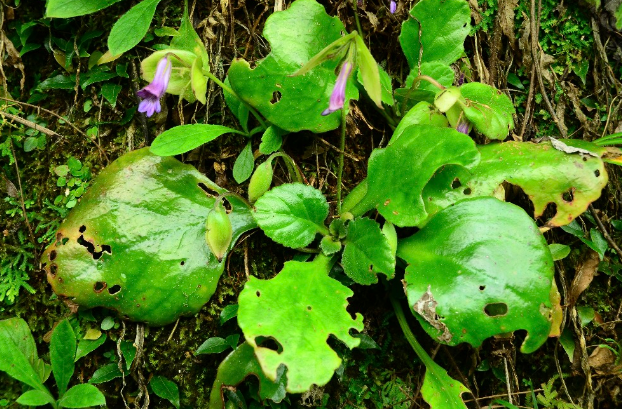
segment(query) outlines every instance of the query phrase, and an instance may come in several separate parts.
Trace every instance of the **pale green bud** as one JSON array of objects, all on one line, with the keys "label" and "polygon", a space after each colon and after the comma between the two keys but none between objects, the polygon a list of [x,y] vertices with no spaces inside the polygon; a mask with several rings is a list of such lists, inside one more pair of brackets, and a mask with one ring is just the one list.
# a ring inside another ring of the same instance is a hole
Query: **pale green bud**
[{"label": "pale green bud", "polygon": [[221,261],[227,250],[232,240],[232,225],[226,210],[223,206],[221,201],[219,201],[215,208],[208,214],[206,225],[206,241],[212,253]]},{"label": "pale green bud", "polygon": [[250,180],[248,188],[248,197],[250,202],[253,203],[269,190],[272,183],[273,175],[273,171],[270,159],[262,164],[258,165]]}]

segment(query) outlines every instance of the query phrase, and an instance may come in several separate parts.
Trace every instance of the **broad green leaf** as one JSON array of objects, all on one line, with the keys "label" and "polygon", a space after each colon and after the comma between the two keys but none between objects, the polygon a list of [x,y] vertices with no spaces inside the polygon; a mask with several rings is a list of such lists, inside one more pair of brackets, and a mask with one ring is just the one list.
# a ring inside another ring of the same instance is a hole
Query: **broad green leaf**
[{"label": "broad green leaf", "polygon": [[[255,353],[264,373],[270,379],[276,382],[279,365],[287,366],[287,391],[291,393],[299,393],[309,390],[313,384],[320,386],[327,383],[341,363],[341,359],[327,343],[328,337],[332,334],[350,348],[358,347],[360,340],[349,335],[350,329],[363,330],[363,318],[359,313],[354,320],[347,310],[347,299],[353,295],[352,291],[328,276],[328,259],[321,256],[313,262],[307,263],[292,261],[286,262],[282,271],[272,280],[261,280],[251,277],[239,297],[239,307],[238,322],[248,343],[255,349]],[[283,350],[276,351],[257,344],[257,337],[272,337]]]},{"label": "broad green leaf", "polygon": [[440,62],[448,65],[456,61],[464,52],[463,43],[470,30],[471,13],[467,0],[444,0],[441,6],[438,0],[422,0],[416,4],[410,12],[411,17],[403,23],[399,40],[411,70],[418,66],[420,53],[422,49],[422,57],[421,62]]},{"label": "broad green leaf", "polygon": [[52,371],[59,391],[59,396],[63,396],[66,390],[74,371],[74,364],[76,349],[76,338],[70,323],[67,319],[63,319],[54,329],[51,337],[50,348],[50,358],[52,367]]},{"label": "broad green leaf", "polygon": [[94,406],[106,405],[106,399],[100,390],[92,384],[79,384],[70,389],[62,396],[58,402],[60,407],[69,408],[84,408]]},{"label": "broad green leaf", "polygon": [[257,223],[267,236],[278,243],[293,248],[304,247],[312,242],[317,233],[328,234],[328,230],[323,223],[328,215],[329,207],[324,195],[318,190],[312,187],[298,183],[291,183],[279,186],[270,190],[260,197],[255,204],[253,215]]},{"label": "broad green leaf", "polygon": [[99,368],[94,372],[92,378],[87,382],[90,384],[97,384],[107,382],[113,379],[121,377],[122,375],[121,371],[120,371],[117,363],[110,363]]},{"label": "broad green leaf", "polygon": [[46,7],[46,18],[67,18],[90,14],[105,8],[122,0],[48,0]]},{"label": "broad green leaf", "polygon": [[395,143],[409,126],[420,124],[432,125],[441,128],[447,128],[449,125],[446,117],[439,112],[433,105],[427,102],[420,102],[409,110],[399,123],[394,132],[389,144]]},{"label": "broad green leaf", "polygon": [[320,243],[320,249],[324,255],[329,256],[336,253],[341,250],[342,246],[341,241],[337,240],[330,236],[324,236]]},{"label": "broad green leaf", "polygon": [[220,317],[220,325],[222,325],[226,322],[233,318],[237,317],[238,310],[239,306],[236,304],[230,304],[225,307],[221,312]]},{"label": "broad green leaf", "polygon": [[466,104],[462,107],[464,115],[473,125],[476,129],[490,139],[497,139],[502,140],[506,138],[509,132],[514,128],[513,115],[515,111],[511,100],[502,92],[488,85],[475,82],[463,85],[459,88],[462,95],[466,99]]},{"label": "broad green leaf", "polygon": [[[211,253],[205,240],[207,213],[214,207],[215,195],[226,192],[191,166],[182,164],[174,158],[154,156],[146,148],[125,154],[103,170],[59,228],[55,240],[42,255],[48,280],[56,293],[85,308],[100,306],[115,310],[128,319],[146,322],[152,325],[164,325],[175,321],[179,316],[195,314],[209,299],[215,291],[218,280],[225,266]],[[233,209],[229,215],[234,229],[230,249],[242,233],[256,226],[248,208],[241,200],[232,196],[227,198]]]},{"label": "broad green leaf", "polygon": [[368,218],[358,218],[351,221],[347,226],[347,233],[342,260],[344,272],[357,283],[367,285],[373,284],[378,282],[377,273],[384,273],[389,279],[393,277],[395,270],[395,255],[392,251],[391,246],[388,240],[383,234],[379,226],[375,221]]},{"label": "broad green leaf", "polygon": [[230,133],[242,134],[241,132],[225,126],[206,124],[189,124],[174,127],[165,131],[157,137],[153,142],[150,149],[153,154],[161,156],[172,156],[185,153],[215,139],[223,134]]},{"label": "broad green leaf", "polygon": [[157,6],[161,0],[143,0],[134,6],[119,19],[116,22],[113,26],[110,33],[107,44],[112,55],[117,56],[131,49],[139,43],[147,33],[154,15]]},{"label": "broad green leaf", "polygon": [[[232,88],[236,94],[246,102],[257,109],[270,123],[290,132],[309,130],[317,133],[324,132],[337,128],[340,123],[340,114],[321,116],[322,111],[326,108],[336,80],[335,70],[339,60],[330,60],[303,75],[291,76],[328,45],[337,40],[345,33],[345,29],[339,18],[327,16],[325,9],[314,0],[299,0],[292,3],[290,9],[272,14],[266,21],[263,35],[271,45],[271,53],[253,68],[244,60],[234,60],[227,74]],[[358,98],[358,92],[351,79],[346,87],[346,99]]]},{"label": "broad green leaf", "polygon": [[132,341],[123,341],[120,345],[121,352],[124,360],[125,360],[125,364],[126,370],[129,370],[136,355],[137,351],[136,347]]},{"label": "broad green leaf", "polygon": [[571,250],[569,246],[561,244],[555,243],[549,245],[549,248],[551,252],[554,261],[560,260],[563,259],[569,255]]},{"label": "broad green leaf", "polygon": [[122,89],[121,85],[109,83],[102,84],[101,91],[102,95],[110,104],[114,108],[116,105],[117,99],[119,94]]},{"label": "broad green leaf", "polygon": [[53,396],[46,392],[39,390],[29,390],[18,397],[16,401],[18,404],[26,406],[43,406],[49,404],[55,404],[56,401]]},{"label": "broad green leaf", "polygon": [[250,375],[254,375],[259,381],[259,396],[261,400],[270,399],[275,402],[280,402],[285,396],[285,386],[286,378],[283,374],[283,367],[279,368],[276,381],[272,381],[265,376],[255,355],[253,347],[245,342],[239,346],[224,359],[219,366],[215,380],[211,390],[209,409],[224,409],[224,399],[223,392],[226,387],[231,387],[237,385]]},{"label": "broad green leaf", "polygon": [[282,145],[283,139],[283,135],[287,134],[287,132],[271,124],[265,131],[262,136],[261,141],[259,148],[259,152],[265,155],[268,155],[280,149]]},{"label": "broad green leaf", "polygon": [[550,297],[553,273],[553,259],[546,243],[532,219],[520,207],[492,198],[477,198],[463,200],[440,212],[418,233],[400,242],[397,255],[408,263],[405,276],[405,288],[410,307],[423,327],[435,340],[450,345],[466,342],[478,347],[488,337],[521,329],[529,332],[520,350],[525,353],[533,352],[547,340],[551,326],[553,307]]},{"label": "broad green leaf", "polygon": [[574,361],[575,342],[572,331],[568,328],[565,328],[559,339],[559,343],[561,344],[569,359],[571,363]]},{"label": "broad green leaf", "polygon": [[249,141],[245,146],[236,159],[233,169],[233,176],[237,183],[242,183],[248,179],[251,175],[253,171],[254,167],[254,159],[251,142]]},{"label": "broad green leaf", "polygon": [[199,346],[195,353],[196,355],[205,354],[213,354],[222,352],[230,348],[229,346],[224,338],[218,337],[212,337],[208,339],[203,343]]},{"label": "broad green leaf", "polygon": [[161,398],[165,399],[171,402],[175,408],[180,409],[180,397],[179,390],[177,384],[173,382],[162,376],[154,376],[151,380],[149,384],[154,393]]},{"label": "broad green leaf", "polygon": [[479,154],[472,139],[450,128],[441,128],[429,125],[415,125],[405,129],[397,140],[391,143],[387,148],[374,150],[368,163],[368,190],[365,199],[368,208],[375,208],[389,221],[400,227],[417,225],[426,219],[427,213],[422,195],[423,189],[439,167],[450,164],[472,167],[479,161]]},{"label": "broad green leaf", "polygon": [[608,178],[603,162],[600,158],[587,155],[565,153],[553,147],[550,142],[535,143],[508,142],[496,143],[478,147],[481,154],[480,164],[470,170],[471,174],[455,168],[445,168],[436,175],[424,190],[423,196],[425,200],[427,212],[431,215],[465,197],[490,196],[504,197],[502,185],[504,181],[522,188],[534,205],[534,217],[540,217],[549,203],[555,203],[557,212],[554,217],[547,222],[546,226],[563,226],[585,211],[590,203],[598,199],[604,186],[607,184]]},{"label": "broad green leaf", "polygon": [[450,377],[445,370],[433,361],[431,359],[426,365],[426,370],[421,391],[422,396],[432,409],[465,409],[467,408],[461,396],[464,393],[469,391],[463,384]]},{"label": "broad green leaf", "polygon": [[12,318],[0,321],[0,344],[2,347],[2,353],[0,353],[0,371],[4,371],[10,376],[35,389],[49,393],[43,384],[43,378],[36,369],[40,366],[35,343],[27,323],[22,318]]},{"label": "broad green leaf", "polygon": [[357,67],[363,80],[363,86],[368,95],[377,106],[382,109],[382,95],[380,77],[377,63],[371,54],[364,41],[359,35],[355,35]]}]

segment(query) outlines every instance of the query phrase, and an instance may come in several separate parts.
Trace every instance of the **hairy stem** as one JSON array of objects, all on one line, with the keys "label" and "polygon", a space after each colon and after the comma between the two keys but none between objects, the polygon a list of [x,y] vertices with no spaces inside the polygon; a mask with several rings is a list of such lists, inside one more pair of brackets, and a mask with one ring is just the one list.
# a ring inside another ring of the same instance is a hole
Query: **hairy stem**
[{"label": "hairy stem", "polygon": [[345,142],[346,130],[346,119],[347,115],[346,110],[346,106],[342,110],[342,124],[340,144],[340,149],[338,166],[337,181],[337,204],[338,214],[341,214],[341,209],[342,205],[341,201],[342,193],[342,180],[344,161]]}]

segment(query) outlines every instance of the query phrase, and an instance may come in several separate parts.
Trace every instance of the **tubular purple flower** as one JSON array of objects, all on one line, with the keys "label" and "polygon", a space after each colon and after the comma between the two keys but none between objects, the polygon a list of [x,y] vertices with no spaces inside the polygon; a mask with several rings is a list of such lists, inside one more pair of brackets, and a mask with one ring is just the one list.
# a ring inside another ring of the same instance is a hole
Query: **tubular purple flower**
[{"label": "tubular purple flower", "polygon": [[396,1],[392,0],[391,0],[389,10],[391,14],[394,14],[396,12],[397,6]]},{"label": "tubular purple flower", "polygon": [[144,113],[149,117],[161,111],[160,99],[164,94],[168,86],[171,74],[172,65],[168,60],[168,56],[164,56],[158,63],[155,75],[151,83],[136,93],[142,99],[137,110]]},{"label": "tubular purple flower", "polygon": [[467,135],[469,134],[469,129],[470,125],[468,121],[466,120],[459,120],[461,121],[457,124],[456,129],[457,131]]},{"label": "tubular purple flower", "polygon": [[345,94],[346,84],[352,70],[352,63],[345,61],[342,66],[329,100],[329,107],[321,113],[324,116],[328,115],[331,113],[343,108],[345,100]]}]

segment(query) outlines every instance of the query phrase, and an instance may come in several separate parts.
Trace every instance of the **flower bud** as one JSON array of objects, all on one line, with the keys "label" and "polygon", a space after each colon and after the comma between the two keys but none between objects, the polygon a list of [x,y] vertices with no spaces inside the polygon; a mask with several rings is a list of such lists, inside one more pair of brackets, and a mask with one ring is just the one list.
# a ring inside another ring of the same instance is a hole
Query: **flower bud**
[{"label": "flower bud", "polygon": [[257,167],[250,180],[248,188],[248,197],[250,202],[253,203],[269,190],[272,183],[273,175],[273,171],[270,159]]},{"label": "flower bud", "polygon": [[232,240],[232,225],[228,215],[219,198],[218,204],[215,207],[208,215],[206,225],[206,241],[212,253],[221,261],[227,250]]},{"label": "flower bud", "polygon": [[449,87],[439,93],[436,97],[434,103],[438,110],[444,113],[448,111],[455,103],[459,101],[461,97],[461,93],[458,87]]}]

